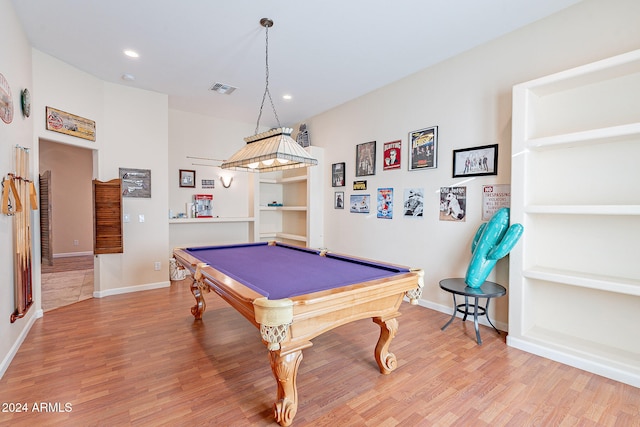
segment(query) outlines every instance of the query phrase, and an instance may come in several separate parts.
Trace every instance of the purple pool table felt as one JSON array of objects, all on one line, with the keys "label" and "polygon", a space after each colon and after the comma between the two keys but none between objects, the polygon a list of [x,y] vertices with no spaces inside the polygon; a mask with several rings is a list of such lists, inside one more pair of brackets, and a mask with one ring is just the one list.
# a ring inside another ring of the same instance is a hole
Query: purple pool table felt
[{"label": "purple pool table felt", "polygon": [[186,248],[188,253],[217,270],[272,300],[298,296],[392,276],[409,272],[407,268],[338,255],[319,256],[320,251],[282,244],[270,245],[266,242],[221,246]]}]

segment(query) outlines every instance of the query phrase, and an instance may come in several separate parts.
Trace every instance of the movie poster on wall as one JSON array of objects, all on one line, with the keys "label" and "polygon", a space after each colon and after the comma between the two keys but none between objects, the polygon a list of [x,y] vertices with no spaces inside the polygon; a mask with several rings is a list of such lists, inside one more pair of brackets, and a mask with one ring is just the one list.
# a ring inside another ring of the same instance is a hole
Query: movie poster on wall
[{"label": "movie poster on wall", "polygon": [[482,203],[482,221],[489,221],[498,210],[503,207],[510,207],[511,186],[508,184],[496,184],[492,185],[487,185],[483,186]]},{"label": "movie poster on wall", "polygon": [[466,218],[466,187],[441,187],[440,192],[440,210],[439,219],[443,221],[465,222]]},{"label": "movie poster on wall", "polygon": [[424,188],[409,188],[404,190],[403,212],[404,218],[423,218],[424,202]]},{"label": "movie poster on wall", "polygon": [[383,144],[383,170],[399,169],[401,162],[401,140],[395,140],[397,141],[387,142]]},{"label": "movie poster on wall", "polygon": [[392,219],[393,215],[393,188],[378,188],[377,195],[377,218],[388,219]]}]

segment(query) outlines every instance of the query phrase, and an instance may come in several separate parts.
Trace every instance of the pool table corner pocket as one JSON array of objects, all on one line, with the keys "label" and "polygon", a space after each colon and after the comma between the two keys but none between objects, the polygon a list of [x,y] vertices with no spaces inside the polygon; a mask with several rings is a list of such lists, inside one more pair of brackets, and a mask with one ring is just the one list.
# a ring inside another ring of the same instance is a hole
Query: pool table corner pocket
[{"label": "pool table corner pocket", "polygon": [[405,292],[406,297],[408,298],[411,305],[417,305],[418,301],[421,297],[424,286],[424,270],[420,268],[411,268],[410,271],[416,273],[418,276],[418,287],[414,289]]},{"label": "pool table corner pocket", "polygon": [[280,344],[286,340],[289,327],[293,321],[293,301],[287,298],[275,300],[270,300],[264,297],[257,298],[253,301],[255,321],[260,325],[260,331],[262,338],[267,344],[268,349],[271,351],[280,350]]}]

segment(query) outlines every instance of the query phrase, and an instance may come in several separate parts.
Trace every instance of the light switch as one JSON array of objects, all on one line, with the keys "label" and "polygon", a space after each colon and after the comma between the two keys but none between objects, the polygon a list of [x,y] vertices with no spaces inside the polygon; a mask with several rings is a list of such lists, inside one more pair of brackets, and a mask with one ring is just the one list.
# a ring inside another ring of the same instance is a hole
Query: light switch
[{"label": "light switch", "polygon": [[123,216],[123,222],[127,223],[130,222],[130,215],[127,213],[126,212]]},{"label": "light switch", "polygon": [[145,219],[144,214],[139,214],[139,222],[141,223],[145,222]]}]

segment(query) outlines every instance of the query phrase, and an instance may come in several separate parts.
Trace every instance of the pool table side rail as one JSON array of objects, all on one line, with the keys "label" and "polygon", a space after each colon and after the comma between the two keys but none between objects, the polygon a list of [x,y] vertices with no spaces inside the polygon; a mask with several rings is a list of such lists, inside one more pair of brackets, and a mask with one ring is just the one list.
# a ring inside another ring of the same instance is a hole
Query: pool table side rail
[{"label": "pool table side rail", "polygon": [[[263,296],[259,293],[251,289],[211,267],[206,267],[200,270],[205,279],[205,282],[209,287],[212,290],[238,311],[255,326],[259,328],[259,324],[255,320],[253,304],[254,300]],[[203,262],[182,249],[174,249],[174,258],[189,271],[193,277],[199,264]]]},{"label": "pool table side rail", "polygon": [[290,327],[290,337],[291,341],[310,340],[329,330],[354,321],[368,318],[381,317],[395,317],[400,315],[399,308],[404,299],[406,292],[419,288],[418,272],[410,272],[405,274],[347,286],[338,289],[323,291],[299,297],[292,297],[293,303],[293,322]]}]

